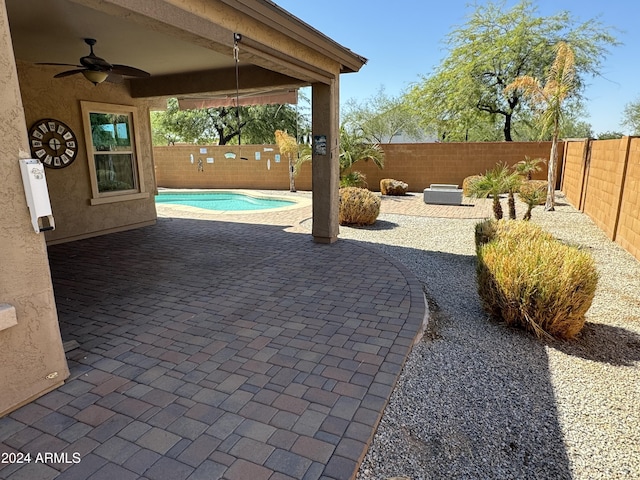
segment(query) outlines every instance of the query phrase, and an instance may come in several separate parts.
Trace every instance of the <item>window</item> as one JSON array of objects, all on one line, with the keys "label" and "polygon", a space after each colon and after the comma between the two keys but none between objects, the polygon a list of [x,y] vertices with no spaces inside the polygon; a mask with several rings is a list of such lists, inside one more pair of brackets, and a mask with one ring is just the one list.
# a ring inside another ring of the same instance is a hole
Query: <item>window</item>
[{"label": "window", "polygon": [[141,166],[137,152],[136,134],[137,120],[135,107],[87,102],[81,102],[87,151],[87,155],[92,185],[91,205],[142,198],[148,198],[149,194],[145,192]]}]

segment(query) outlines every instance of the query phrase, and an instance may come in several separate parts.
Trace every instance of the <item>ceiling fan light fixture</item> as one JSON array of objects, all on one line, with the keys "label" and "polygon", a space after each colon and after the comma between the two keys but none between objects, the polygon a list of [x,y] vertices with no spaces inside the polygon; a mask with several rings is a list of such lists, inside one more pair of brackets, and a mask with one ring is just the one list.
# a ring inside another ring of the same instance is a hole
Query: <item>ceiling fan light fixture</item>
[{"label": "ceiling fan light fixture", "polygon": [[96,85],[105,81],[109,74],[105,72],[90,70],[83,70],[82,73],[84,77],[95,85]]}]

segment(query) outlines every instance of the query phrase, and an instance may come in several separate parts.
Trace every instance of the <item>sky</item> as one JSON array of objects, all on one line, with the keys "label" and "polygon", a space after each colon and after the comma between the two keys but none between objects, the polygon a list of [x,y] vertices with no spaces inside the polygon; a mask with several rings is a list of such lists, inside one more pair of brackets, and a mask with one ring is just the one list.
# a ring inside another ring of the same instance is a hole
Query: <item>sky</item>
[{"label": "sky", "polygon": [[[467,0],[320,0],[273,0],[281,7],[345,47],[368,59],[367,63],[359,72],[342,75],[340,81],[342,106],[350,99],[361,101],[374,97],[381,87],[388,96],[399,96],[412,84],[431,74],[447,55],[444,43],[447,34],[465,23],[468,15],[475,10],[474,6],[488,3],[482,0],[472,3]],[[567,10],[578,23],[597,18],[603,25],[614,28],[612,32],[621,45],[612,47],[603,64],[600,77],[588,78],[584,96],[588,117],[584,120],[590,123],[595,134],[611,131],[630,133],[629,129],[621,125],[623,111],[626,104],[640,99],[640,30],[637,26],[640,18],[640,0],[533,0],[540,16],[549,16]],[[515,0],[505,0],[507,8],[519,3]]]}]

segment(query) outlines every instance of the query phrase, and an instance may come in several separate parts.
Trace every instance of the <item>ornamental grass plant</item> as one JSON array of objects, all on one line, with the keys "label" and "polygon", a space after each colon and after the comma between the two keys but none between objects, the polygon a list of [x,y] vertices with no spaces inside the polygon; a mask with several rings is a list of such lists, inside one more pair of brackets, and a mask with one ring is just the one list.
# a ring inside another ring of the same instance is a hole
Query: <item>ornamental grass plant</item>
[{"label": "ornamental grass plant", "polygon": [[339,225],[353,225],[358,226],[371,225],[375,223],[379,214],[381,201],[379,197],[367,189],[356,187],[344,187],[339,189]]},{"label": "ornamental grass plant", "polygon": [[517,240],[521,239],[525,240],[534,237],[539,237],[549,241],[553,241],[554,237],[537,224],[532,224],[518,221],[496,220],[485,220],[477,224],[475,228],[475,242],[477,251],[483,245],[500,238],[512,238]]},{"label": "ornamental grass plant", "polygon": [[[526,202],[526,198],[536,194],[540,191],[546,194],[548,183],[546,180],[532,180],[528,181],[524,181],[520,186],[518,194],[521,200]],[[546,202],[544,198],[537,204],[542,205]]]},{"label": "ornamental grass plant", "polygon": [[598,276],[593,259],[588,253],[576,247],[563,244],[536,225],[526,221],[484,221],[476,227],[477,265],[477,278],[478,290],[484,309],[494,318],[503,320],[506,324],[522,328],[533,333],[538,337],[549,336],[562,339],[572,338],[584,327],[585,315],[591,305],[596,289]]}]

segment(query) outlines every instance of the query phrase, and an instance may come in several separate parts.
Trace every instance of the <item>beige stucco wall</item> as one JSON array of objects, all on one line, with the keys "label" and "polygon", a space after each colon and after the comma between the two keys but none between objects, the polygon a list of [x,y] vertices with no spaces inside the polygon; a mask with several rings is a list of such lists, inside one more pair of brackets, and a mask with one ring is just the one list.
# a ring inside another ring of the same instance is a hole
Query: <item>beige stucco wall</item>
[{"label": "beige stucco wall", "polygon": [[5,303],[14,306],[17,324],[0,331],[0,416],[28,401],[57,386],[69,375],[60,336],[44,236],[35,233],[31,225],[24,193],[18,160],[20,152],[28,150],[27,133],[4,2],[0,0],[0,132],[2,139],[0,143],[0,242],[0,304]]},{"label": "beige stucco wall", "polygon": [[[155,184],[152,158],[149,108],[145,101],[131,99],[124,85],[107,82],[94,86],[81,75],[54,79],[53,75],[61,71],[60,67],[36,66],[19,62],[18,71],[27,128],[39,119],[51,118],[61,121],[69,126],[75,134],[79,143],[78,155],[74,162],[64,169],[46,169],[47,180],[56,230],[46,233],[47,242],[60,242],[130,228],[134,228],[154,222],[156,218],[154,199]],[[80,101],[85,101],[135,106],[138,110],[139,123],[137,130],[143,169],[144,190],[149,194],[147,198],[91,206],[90,201],[92,197],[90,177],[83,130]]]}]

